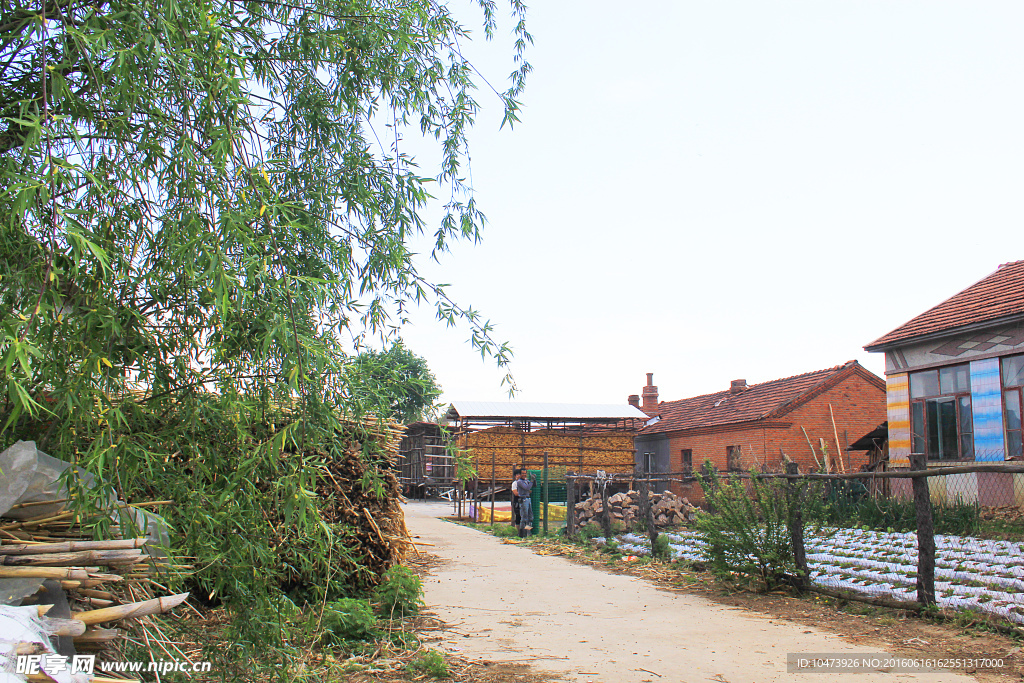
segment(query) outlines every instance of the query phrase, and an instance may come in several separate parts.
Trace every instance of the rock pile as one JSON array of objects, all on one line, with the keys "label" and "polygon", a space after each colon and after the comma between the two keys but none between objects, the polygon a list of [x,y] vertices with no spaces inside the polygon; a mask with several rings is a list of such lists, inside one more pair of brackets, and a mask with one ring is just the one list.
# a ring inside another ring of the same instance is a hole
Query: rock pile
[{"label": "rock pile", "polygon": [[[691,521],[695,516],[697,508],[691,505],[687,499],[678,496],[667,490],[660,493],[649,493],[655,526],[662,527]],[[609,497],[610,514],[613,521],[620,521],[628,526],[640,518],[640,494],[634,490],[623,493],[618,493]],[[581,526],[591,522],[599,525],[603,508],[600,497],[596,495],[575,505],[577,523]]]}]

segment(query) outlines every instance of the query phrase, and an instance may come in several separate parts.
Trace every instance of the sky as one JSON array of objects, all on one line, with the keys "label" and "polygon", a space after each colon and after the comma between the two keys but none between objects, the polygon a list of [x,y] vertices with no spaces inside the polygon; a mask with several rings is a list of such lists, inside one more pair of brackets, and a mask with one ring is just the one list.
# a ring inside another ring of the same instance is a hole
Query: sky
[{"label": "sky", "polygon": [[[1024,192],[1024,2],[865,1],[745,2],[724,0],[623,3],[535,0],[527,18],[534,40],[521,124],[500,131],[501,103],[481,89],[482,112],[472,136],[472,186],[489,222],[480,244],[460,244],[436,264],[422,257],[419,271],[436,281],[450,283],[452,297],[483,312],[514,350],[515,401],[621,403],[640,391],[650,371],[664,401],[727,389],[733,378],[755,383],[857,361],[881,376],[883,355],[864,352],[863,346],[985,276],[1002,263],[1024,258],[1020,243]],[[500,370],[471,350],[466,329],[448,329],[424,306],[402,333],[408,347],[426,358],[444,391],[443,400],[509,400]],[[476,42],[465,51],[497,88],[512,67],[505,25],[495,42]]]}]

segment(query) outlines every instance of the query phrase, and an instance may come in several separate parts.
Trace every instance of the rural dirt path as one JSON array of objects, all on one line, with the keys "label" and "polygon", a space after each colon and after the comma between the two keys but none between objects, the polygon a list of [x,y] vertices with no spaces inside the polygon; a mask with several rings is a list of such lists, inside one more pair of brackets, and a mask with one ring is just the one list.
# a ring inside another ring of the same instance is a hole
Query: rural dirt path
[{"label": "rural dirt path", "polygon": [[424,581],[427,607],[452,627],[437,646],[473,659],[530,662],[535,669],[560,674],[567,681],[602,683],[736,683],[786,681],[809,683],[854,679],[859,683],[927,681],[931,683],[968,682],[973,678],[948,672],[916,674],[900,673],[823,674],[786,672],[786,653],[878,653],[880,648],[849,643],[836,635],[796,624],[772,622],[768,616],[714,603],[700,596],[662,591],[639,578],[602,572],[555,556],[542,556],[513,544],[504,544],[493,536],[438,519],[451,513],[449,504],[411,502],[404,505],[409,532],[436,547],[424,548],[443,560]]}]

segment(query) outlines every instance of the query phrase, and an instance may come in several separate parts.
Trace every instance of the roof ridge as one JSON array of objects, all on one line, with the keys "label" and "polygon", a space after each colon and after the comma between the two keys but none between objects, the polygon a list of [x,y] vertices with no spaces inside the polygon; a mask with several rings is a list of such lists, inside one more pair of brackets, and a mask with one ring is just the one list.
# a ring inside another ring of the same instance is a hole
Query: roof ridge
[{"label": "roof ridge", "polygon": [[[821,373],[834,373],[858,362],[854,359],[842,364],[822,369],[770,380],[747,386],[746,390],[739,394],[748,392],[752,389],[773,383],[791,380]],[[696,395],[670,401],[663,401],[658,404],[676,403],[682,401],[688,401],[699,398],[715,396],[719,394],[731,394],[731,389],[725,389],[719,391]]]},{"label": "roof ridge", "polygon": [[[910,339],[939,330],[914,330],[915,324],[920,325],[932,315],[940,315],[943,308],[954,306],[963,301],[967,306],[978,293],[977,288],[984,285],[987,281],[1004,277],[1015,277],[1006,275],[1007,270],[1017,270],[1024,266],[1024,259],[1000,264],[997,268],[971,284],[875,339],[863,348],[870,350],[878,350],[881,346]],[[962,321],[940,329],[951,329],[972,322],[985,322],[989,320],[996,320],[1003,316],[997,311],[992,311],[988,316],[972,321]]]}]

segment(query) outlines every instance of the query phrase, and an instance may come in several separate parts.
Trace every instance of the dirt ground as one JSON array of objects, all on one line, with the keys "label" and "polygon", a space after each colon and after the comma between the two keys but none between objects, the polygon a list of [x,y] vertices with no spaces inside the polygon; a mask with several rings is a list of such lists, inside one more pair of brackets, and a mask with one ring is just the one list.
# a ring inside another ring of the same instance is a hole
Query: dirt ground
[{"label": "dirt ground", "polygon": [[[934,656],[1003,657],[1005,668],[966,674],[947,670],[924,673],[876,671],[856,675],[857,681],[920,681],[1020,680],[1020,646],[1009,638],[940,626],[893,612],[857,605],[838,610],[832,600],[797,599],[786,595],[725,594],[700,575],[688,575],[656,565],[616,564],[584,556],[580,549],[559,545],[505,543],[484,533],[439,520],[450,509],[444,505],[417,502],[406,505],[407,526],[438,559],[427,561],[425,587],[429,609],[447,624],[431,637],[432,645],[462,659],[476,672],[485,667],[513,667],[492,680],[544,680],[642,682],[822,681],[836,679],[836,673],[786,673],[786,653],[898,654],[916,658]],[[525,661],[533,665],[529,672],[517,666]]]}]

